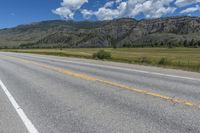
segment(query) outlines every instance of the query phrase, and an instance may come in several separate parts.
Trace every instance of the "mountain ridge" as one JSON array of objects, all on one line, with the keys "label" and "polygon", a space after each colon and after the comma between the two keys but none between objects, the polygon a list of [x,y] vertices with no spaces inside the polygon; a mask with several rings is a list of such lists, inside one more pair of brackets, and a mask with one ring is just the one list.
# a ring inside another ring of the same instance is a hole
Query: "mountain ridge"
[{"label": "mountain ridge", "polygon": [[175,17],[169,17],[154,19],[145,19],[139,20],[128,18],[124,18],[112,20],[104,21],[84,21],[76,22],[78,21],[53,20],[37,22],[25,25],[20,25],[16,27],[12,28],[0,29],[0,47],[5,48],[42,48],[65,47],[118,47],[152,47],[156,46],[163,47],[169,46],[176,47],[186,46],[191,47],[197,47],[200,40],[200,17],[179,16]]}]

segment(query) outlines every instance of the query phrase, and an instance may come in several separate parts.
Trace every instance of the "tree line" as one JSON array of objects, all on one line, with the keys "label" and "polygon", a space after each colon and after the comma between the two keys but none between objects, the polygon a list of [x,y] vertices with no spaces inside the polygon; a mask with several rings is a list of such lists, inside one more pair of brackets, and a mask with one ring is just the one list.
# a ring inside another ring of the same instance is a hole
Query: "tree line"
[{"label": "tree line", "polygon": [[[196,48],[200,48],[200,40],[195,40],[193,39],[189,41],[187,40],[177,42],[167,41],[156,42],[140,43],[126,43],[121,46],[125,48],[128,47],[126,48],[135,47],[141,48],[146,47],[165,47],[169,48],[178,47]],[[116,48],[116,45],[112,45],[113,48]]]}]

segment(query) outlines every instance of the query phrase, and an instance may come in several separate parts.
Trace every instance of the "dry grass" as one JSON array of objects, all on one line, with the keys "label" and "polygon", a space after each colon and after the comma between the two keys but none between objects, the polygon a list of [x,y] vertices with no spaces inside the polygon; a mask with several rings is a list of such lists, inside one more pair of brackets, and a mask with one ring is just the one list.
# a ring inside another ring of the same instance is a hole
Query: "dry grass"
[{"label": "dry grass", "polygon": [[2,50],[5,51],[18,52],[31,53],[62,56],[74,57],[85,58],[92,58],[94,53],[98,52],[98,51],[103,49],[104,50],[111,53],[112,57],[108,60],[137,64],[142,64],[149,65],[166,67],[175,68],[186,70],[195,71],[200,72],[200,49],[198,48],[175,48],[171,49],[165,48],[118,48],[120,49],[105,48],[99,49],[101,48],[78,48],[76,49],[62,49],[64,50],[56,49],[16,49]]}]

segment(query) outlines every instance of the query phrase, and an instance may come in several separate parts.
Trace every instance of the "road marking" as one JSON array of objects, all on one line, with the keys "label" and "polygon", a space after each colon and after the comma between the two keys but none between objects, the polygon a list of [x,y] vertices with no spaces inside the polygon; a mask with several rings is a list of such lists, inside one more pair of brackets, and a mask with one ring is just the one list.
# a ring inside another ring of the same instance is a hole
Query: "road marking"
[{"label": "road marking", "polygon": [[61,68],[53,66],[48,65],[43,63],[41,63],[34,61],[24,59],[16,57],[7,57],[12,58],[19,61],[26,63],[31,64],[42,67],[43,68],[64,74],[78,78],[86,80],[93,81],[109,85],[126,90],[132,91],[137,93],[144,94],[150,96],[155,97],[168,101],[175,103],[178,103],[187,106],[193,107],[199,109],[200,109],[200,104],[198,104],[185,100],[178,99],[168,96],[167,96],[157,93],[152,92],[147,90],[135,88],[130,86],[125,85],[110,81],[106,80],[99,79],[88,75],[78,73]]},{"label": "road marking", "polygon": [[1,80],[0,81],[0,85],[3,90],[11,103],[21,119],[29,132],[30,133],[39,133],[35,127],[26,115],[23,110],[18,104],[14,98],[8,90]]},{"label": "road marking", "polygon": [[[195,78],[183,76],[172,75],[170,74],[165,74],[156,72],[152,72],[140,70],[135,69],[125,68],[114,66],[109,66],[97,64],[85,63],[81,62],[81,63],[76,61],[72,61],[60,60],[59,58],[59,60],[64,62],[67,63],[72,63],[82,65],[86,65],[100,67],[112,69],[119,70],[129,71],[130,73],[130,71],[139,73],[148,74],[160,76],[175,78],[190,80],[196,81],[200,81],[200,79],[199,78]],[[38,57],[34,56],[35,58],[39,58],[48,59],[48,58],[41,56]],[[55,60],[56,61],[55,59],[51,59],[51,60]],[[33,56],[28,56],[31,57]]]},{"label": "road marking", "polygon": [[173,75],[160,73],[154,72],[145,71],[134,69],[124,68],[113,66],[108,66],[96,64],[84,63],[77,62],[71,61],[63,61],[65,62],[77,64],[82,65],[86,65],[100,67],[113,69],[118,70],[123,70],[127,71],[131,72],[130,71],[139,73],[148,74],[160,76],[175,78],[190,80],[196,81],[200,81],[200,79],[196,78],[194,78],[182,76]]}]

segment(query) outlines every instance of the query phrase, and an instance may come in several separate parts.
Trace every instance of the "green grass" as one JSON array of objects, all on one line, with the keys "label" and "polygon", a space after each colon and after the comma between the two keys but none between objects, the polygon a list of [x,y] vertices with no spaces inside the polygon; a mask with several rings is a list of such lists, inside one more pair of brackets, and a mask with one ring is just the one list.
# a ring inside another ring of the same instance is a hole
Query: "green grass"
[{"label": "green grass", "polygon": [[165,48],[121,48],[117,49],[107,48],[102,49],[98,48],[78,48],[74,49],[62,49],[64,50],[56,49],[14,49],[4,50],[2,51],[21,52],[28,53],[43,54],[50,55],[65,56],[72,57],[87,58],[92,59],[94,53],[96,53],[100,50],[104,50],[111,53],[112,58],[107,60],[113,61],[130,63],[135,64],[141,64],[148,65],[165,67],[172,68],[176,68],[185,70],[192,71],[200,72],[200,49],[198,48],[175,48],[171,49]]}]

